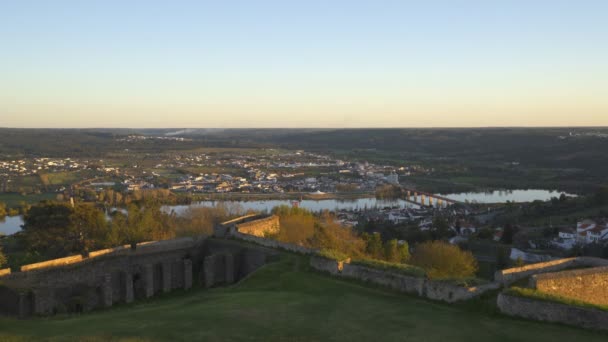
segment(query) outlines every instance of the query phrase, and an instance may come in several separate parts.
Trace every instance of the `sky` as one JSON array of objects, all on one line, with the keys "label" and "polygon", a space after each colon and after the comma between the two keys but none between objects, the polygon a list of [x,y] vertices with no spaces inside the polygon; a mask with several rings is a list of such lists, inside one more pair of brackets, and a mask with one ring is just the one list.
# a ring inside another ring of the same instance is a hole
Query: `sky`
[{"label": "sky", "polygon": [[0,5],[0,127],[426,127],[545,126],[608,126],[608,1],[574,0],[443,1],[335,0],[158,1],[150,0],[61,1],[1,0]]}]

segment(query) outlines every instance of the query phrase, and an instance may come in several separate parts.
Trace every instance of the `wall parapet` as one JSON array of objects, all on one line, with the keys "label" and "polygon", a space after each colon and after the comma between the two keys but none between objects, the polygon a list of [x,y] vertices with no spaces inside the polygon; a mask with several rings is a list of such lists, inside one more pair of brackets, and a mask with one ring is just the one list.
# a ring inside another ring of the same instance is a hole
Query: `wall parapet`
[{"label": "wall parapet", "polygon": [[608,260],[599,258],[587,257],[576,257],[574,258],[567,258],[531,264],[520,267],[511,268],[497,271],[494,276],[495,281],[502,283],[505,286],[509,285],[518,280],[523,279],[535,274],[554,272],[576,267],[587,267],[608,266]]},{"label": "wall parapet", "polygon": [[540,321],[560,323],[585,328],[604,330],[608,330],[608,311],[575,306],[528,298],[502,293],[497,297],[497,304],[500,311],[504,314]]},{"label": "wall parapet", "polygon": [[48,268],[58,267],[77,263],[81,262],[83,259],[82,255],[74,255],[76,256],[71,256],[40,262],[21,266],[20,271],[23,272]]},{"label": "wall parapet", "polygon": [[559,272],[534,275],[530,278],[530,287],[534,288],[543,293],[574,299],[593,304],[602,305],[608,305],[608,266],[563,271]]},{"label": "wall parapet", "polygon": [[276,249],[280,249],[301,254],[309,255],[314,254],[318,252],[318,250],[305,247],[293,244],[285,243],[272,239],[264,238],[252,235],[235,232],[233,232],[230,236],[236,239],[254,243],[262,246]]},{"label": "wall parapet", "polygon": [[314,256],[310,258],[310,266],[314,269],[319,271],[328,273],[335,276],[355,279],[380,285],[402,292],[441,301],[451,303],[459,301],[472,299],[490,290],[494,290],[500,288],[500,283],[491,283],[480,286],[472,287],[467,287],[459,286],[448,281],[440,281],[427,279],[423,277],[416,277],[389,271],[390,270],[382,270],[363,265],[351,264],[349,260],[339,261],[318,256]]},{"label": "wall parapet", "polygon": [[20,272],[15,273],[7,272],[4,270],[0,270],[0,277],[10,275],[15,275],[21,272],[28,272],[55,268],[82,263],[97,258],[107,256],[120,256],[127,255],[136,256],[180,249],[185,249],[194,247],[201,240],[189,237],[169,240],[141,242],[136,245],[136,249],[132,249],[130,245],[125,245],[112,248],[89,252],[88,257],[84,257],[81,255],[77,255],[54,259],[36,263],[24,265],[20,267]]}]

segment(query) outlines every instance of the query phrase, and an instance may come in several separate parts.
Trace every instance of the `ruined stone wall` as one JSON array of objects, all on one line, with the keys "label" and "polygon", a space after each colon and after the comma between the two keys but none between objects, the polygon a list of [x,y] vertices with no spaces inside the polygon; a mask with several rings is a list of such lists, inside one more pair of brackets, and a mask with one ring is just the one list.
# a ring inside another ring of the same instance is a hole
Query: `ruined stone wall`
[{"label": "ruined stone wall", "polygon": [[603,305],[608,305],[608,266],[600,267],[541,274],[532,276],[530,280],[531,287],[535,288],[541,292],[578,300],[594,304]]},{"label": "ruined stone wall", "polygon": [[497,304],[500,311],[505,314],[534,320],[566,324],[586,328],[608,330],[608,311],[604,311],[596,309],[572,306],[559,303],[538,300],[500,293],[498,297]]},{"label": "ruined stone wall", "polygon": [[554,272],[570,268],[581,267],[587,267],[608,266],[608,260],[599,258],[587,257],[578,257],[576,258],[567,258],[545,262],[530,264],[522,267],[518,267],[501,270],[496,272],[494,277],[496,281],[501,283],[506,286],[518,280],[523,279],[535,274]]}]

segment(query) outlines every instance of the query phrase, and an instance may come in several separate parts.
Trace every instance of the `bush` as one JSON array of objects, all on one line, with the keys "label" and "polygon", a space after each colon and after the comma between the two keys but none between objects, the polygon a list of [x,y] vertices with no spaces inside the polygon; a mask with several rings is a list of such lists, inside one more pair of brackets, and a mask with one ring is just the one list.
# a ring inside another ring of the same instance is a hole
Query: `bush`
[{"label": "bush", "polygon": [[426,270],[427,274],[430,279],[461,279],[470,278],[474,276],[478,269],[478,264],[471,252],[462,250],[457,246],[440,241],[433,241],[431,242],[426,242],[417,246],[412,256],[411,263]]},{"label": "bush", "polygon": [[325,258],[334,260],[338,261],[342,261],[348,259],[349,257],[348,255],[339,251],[332,249],[323,249],[318,252],[318,255]]},{"label": "bush", "polygon": [[350,263],[354,265],[359,265],[382,270],[394,272],[410,276],[419,277],[423,277],[427,274],[424,270],[418,267],[406,264],[399,263],[395,263],[372,259],[356,259]]}]

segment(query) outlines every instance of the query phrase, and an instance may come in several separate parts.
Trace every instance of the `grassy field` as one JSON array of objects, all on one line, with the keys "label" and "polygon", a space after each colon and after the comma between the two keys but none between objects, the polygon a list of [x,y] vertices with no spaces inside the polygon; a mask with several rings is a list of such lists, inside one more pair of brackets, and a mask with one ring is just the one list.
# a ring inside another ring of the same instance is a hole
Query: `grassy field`
[{"label": "grassy field", "polygon": [[0,202],[4,203],[9,207],[13,207],[18,206],[21,202],[25,202],[30,204],[34,204],[39,202],[43,200],[52,200],[56,198],[57,194],[55,193],[49,193],[33,194],[23,195],[16,193],[0,193]]},{"label": "grassy field", "polygon": [[131,341],[377,341],[464,341],[470,342],[531,341],[537,342],[576,341],[592,342],[608,340],[608,335],[557,325],[513,319],[496,314],[483,301],[454,306],[437,303],[398,294],[389,291],[310,272],[305,258],[285,256],[282,261],[265,267],[238,285],[210,290],[196,289],[186,292],[175,293],[148,301],[77,316],[65,316],[27,320],[0,318],[0,341],[44,340],[61,341],[67,340],[104,341],[110,340]]}]

